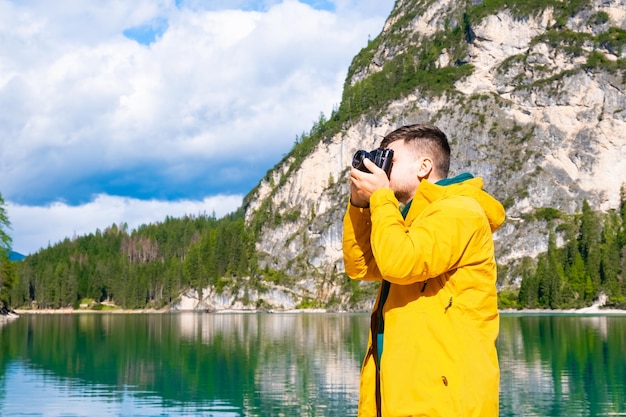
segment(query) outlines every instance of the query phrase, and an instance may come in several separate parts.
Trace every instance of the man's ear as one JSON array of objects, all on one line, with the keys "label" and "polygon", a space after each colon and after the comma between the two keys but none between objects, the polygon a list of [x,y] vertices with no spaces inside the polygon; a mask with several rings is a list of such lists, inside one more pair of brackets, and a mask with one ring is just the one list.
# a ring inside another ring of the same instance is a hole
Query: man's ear
[{"label": "man's ear", "polygon": [[429,157],[422,157],[417,161],[418,163],[418,176],[420,179],[424,178],[428,178],[431,174],[433,170],[433,162],[431,158]]}]

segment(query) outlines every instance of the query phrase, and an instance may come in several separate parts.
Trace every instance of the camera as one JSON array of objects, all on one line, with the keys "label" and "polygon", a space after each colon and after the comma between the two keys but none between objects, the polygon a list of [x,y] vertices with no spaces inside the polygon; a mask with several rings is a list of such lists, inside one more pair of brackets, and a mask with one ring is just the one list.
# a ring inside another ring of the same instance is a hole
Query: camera
[{"label": "camera", "polygon": [[384,170],[388,177],[389,177],[391,171],[393,158],[393,149],[384,149],[378,148],[368,152],[364,150],[359,150],[353,155],[352,166],[364,172],[370,172],[365,166],[363,162],[364,159],[369,159],[373,162],[380,168]]}]

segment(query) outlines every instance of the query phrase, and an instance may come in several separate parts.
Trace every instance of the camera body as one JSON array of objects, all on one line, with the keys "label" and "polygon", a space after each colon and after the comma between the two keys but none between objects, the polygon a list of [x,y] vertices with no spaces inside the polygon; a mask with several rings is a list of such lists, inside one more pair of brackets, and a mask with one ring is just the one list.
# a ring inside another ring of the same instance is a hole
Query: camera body
[{"label": "camera body", "polygon": [[364,172],[370,172],[365,166],[363,162],[364,159],[369,159],[373,162],[380,168],[384,170],[388,178],[391,172],[393,157],[393,149],[384,149],[378,148],[368,152],[364,150],[359,150],[353,155],[352,166]]}]

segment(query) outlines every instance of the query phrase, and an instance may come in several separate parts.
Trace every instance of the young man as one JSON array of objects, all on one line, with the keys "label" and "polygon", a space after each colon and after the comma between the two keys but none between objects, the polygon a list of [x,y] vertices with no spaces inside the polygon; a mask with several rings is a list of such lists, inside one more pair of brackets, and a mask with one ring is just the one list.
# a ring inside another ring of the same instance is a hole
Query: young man
[{"label": "young man", "polygon": [[390,177],[370,160],[363,161],[370,173],[353,168],[350,172],[351,193],[349,206],[344,219],[343,252],[346,273],[353,279],[382,281],[374,308],[367,353],[362,368],[358,417],[429,416],[498,416],[499,370],[495,343],[499,328],[496,287],[496,266],[492,234],[505,220],[504,207],[482,189],[483,180],[467,174],[448,179],[450,149],[446,135],[433,125],[410,125],[395,130],[383,139],[380,147],[394,150]]}]

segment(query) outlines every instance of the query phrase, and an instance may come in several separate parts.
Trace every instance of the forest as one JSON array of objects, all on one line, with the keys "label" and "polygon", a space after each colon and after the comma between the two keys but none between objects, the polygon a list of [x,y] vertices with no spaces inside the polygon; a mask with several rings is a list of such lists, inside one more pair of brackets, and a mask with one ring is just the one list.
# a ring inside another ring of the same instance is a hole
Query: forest
[{"label": "forest", "polygon": [[[540,254],[536,260],[526,259],[522,262],[522,279],[518,290],[504,290],[499,292],[499,303],[501,308],[547,309],[572,309],[590,306],[602,295],[609,297],[605,307],[626,309],[626,282],[622,273],[626,270],[626,207],[623,188],[620,211],[612,210],[605,213],[599,213],[592,210],[586,200],[582,203],[582,212],[568,217],[552,207],[535,211],[534,217],[545,220],[550,230],[547,252]],[[557,237],[560,237],[561,244],[557,244]]]},{"label": "forest", "polygon": [[184,289],[213,287],[219,292],[227,284],[232,286],[239,277],[256,276],[256,265],[254,253],[254,238],[247,230],[244,224],[243,214],[241,210],[218,220],[214,216],[202,215],[179,218],[167,217],[163,222],[142,226],[129,232],[126,225],[115,225],[88,235],[70,238],[27,257],[14,265],[16,279],[9,292],[8,303],[13,307],[46,309],[47,308],[78,307],[89,300],[95,302],[94,309],[111,304],[129,309],[146,308],[161,308],[178,299]]},{"label": "forest", "polygon": [[[102,231],[67,239],[29,256],[19,262],[3,262],[0,271],[0,302],[15,308],[49,309],[86,307],[93,309],[118,308],[133,309],[169,307],[187,289],[196,289],[199,293],[208,288],[218,294],[227,289],[252,288],[261,292],[268,287],[268,283],[291,278],[280,272],[259,268],[255,248],[255,228],[245,226],[243,208],[220,219],[208,215],[186,216],[182,218],[168,217],[162,222],[142,226],[130,232],[125,224],[111,226]],[[568,309],[589,306],[602,294],[608,297],[607,307],[626,308],[626,281],[623,276],[626,265],[626,204],[623,196],[620,209],[602,213],[594,212],[584,200],[581,213],[566,215],[553,208],[539,209],[528,215],[545,222],[550,231],[548,249],[536,259],[525,258],[521,264],[521,280],[519,288],[502,288],[499,293],[500,308],[539,309]],[[342,286],[346,291],[357,291],[348,284],[349,278],[344,274]]]}]

